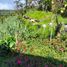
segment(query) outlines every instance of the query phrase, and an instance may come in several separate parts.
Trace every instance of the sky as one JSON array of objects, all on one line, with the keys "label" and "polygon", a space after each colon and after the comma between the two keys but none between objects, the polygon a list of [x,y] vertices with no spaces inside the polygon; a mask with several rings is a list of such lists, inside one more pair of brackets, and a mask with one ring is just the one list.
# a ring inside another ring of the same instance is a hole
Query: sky
[{"label": "sky", "polygon": [[[8,10],[16,8],[15,7],[14,0],[0,0],[0,10],[5,10],[3,9]],[[24,0],[21,1],[24,3]]]}]

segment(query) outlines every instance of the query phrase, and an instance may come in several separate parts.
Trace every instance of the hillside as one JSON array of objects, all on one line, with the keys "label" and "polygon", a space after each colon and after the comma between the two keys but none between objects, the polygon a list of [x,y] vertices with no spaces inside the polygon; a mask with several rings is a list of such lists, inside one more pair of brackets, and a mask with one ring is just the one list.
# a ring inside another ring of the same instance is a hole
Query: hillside
[{"label": "hillside", "polygon": [[[58,37],[52,37],[54,36],[55,26],[57,25],[55,21],[54,14],[52,12],[48,12],[33,10],[35,11],[29,11],[23,16],[26,16],[26,19],[23,17],[19,15],[20,16],[15,15],[17,16],[8,16],[6,19],[5,18],[3,23],[0,23],[1,27],[0,25],[0,60],[1,64],[0,62],[1,67],[10,67],[8,66],[13,64],[14,66],[11,67],[17,67],[17,63],[17,58],[21,58],[19,60],[21,64],[21,65],[19,65],[18,66],[19,67],[19,66],[24,65],[23,67],[26,67],[24,66],[28,64],[32,66],[30,67],[35,67],[35,65],[36,63],[37,67],[38,67],[39,64],[39,67],[43,67],[47,65],[50,67],[58,67],[59,65],[63,65],[65,67],[67,66],[67,59],[66,61],[67,53],[67,38],[65,37],[67,37],[63,32],[63,37],[62,34],[60,38]],[[62,17],[63,16],[58,15],[58,18],[59,22],[63,22],[64,24],[67,23],[67,21],[66,23],[67,19]],[[38,21],[36,22],[32,22],[31,19],[36,20]],[[52,21],[53,23],[50,26],[50,24]],[[6,61],[7,63],[7,64],[5,63]],[[51,37],[48,36],[50,35]],[[3,45],[3,49],[2,47]]]},{"label": "hillside", "polygon": [[[33,10],[35,11],[28,11],[25,15],[30,17],[31,18],[35,19],[40,20],[41,23],[46,23],[44,24],[49,23],[52,21],[55,21],[55,15],[51,12],[39,11]],[[60,22],[67,23],[67,18],[65,18],[60,15],[58,15],[58,21]]]},{"label": "hillside", "polygon": [[16,10],[0,10],[0,16],[3,15],[8,15],[14,12]]}]

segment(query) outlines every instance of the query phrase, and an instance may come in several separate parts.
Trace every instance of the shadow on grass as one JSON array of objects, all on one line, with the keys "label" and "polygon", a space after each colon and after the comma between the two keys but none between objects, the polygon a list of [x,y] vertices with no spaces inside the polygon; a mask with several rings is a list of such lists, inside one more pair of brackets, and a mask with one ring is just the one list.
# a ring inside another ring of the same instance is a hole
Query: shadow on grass
[{"label": "shadow on grass", "polygon": [[[18,52],[16,52],[11,50],[9,51],[13,51],[8,53],[4,53],[1,52],[0,57],[0,67],[67,67],[67,63],[63,61],[60,61],[56,59],[49,57],[44,57],[31,55],[26,54]],[[3,54],[4,54],[6,55],[3,56]],[[1,55],[1,54],[2,54],[2,55]]]}]

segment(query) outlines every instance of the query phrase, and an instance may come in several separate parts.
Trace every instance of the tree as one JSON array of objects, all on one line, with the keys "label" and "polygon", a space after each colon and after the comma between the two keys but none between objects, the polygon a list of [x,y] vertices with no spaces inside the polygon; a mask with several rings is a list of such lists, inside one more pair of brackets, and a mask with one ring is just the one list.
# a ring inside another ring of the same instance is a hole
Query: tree
[{"label": "tree", "polygon": [[60,11],[63,6],[63,2],[65,1],[62,0],[52,0],[52,12],[56,14],[55,18],[56,16],[56,22],[58,25],[58,18],[57,17],[58,11]]},{"label": "tree", "polygon": [[58,20],[58,14],[57,16],[58,12],[59,11],[60,11],[63,6],[63,2],[65,1],[61,0],[52,0],[52,12],[55,13],[55,18],[57,26],[55,28],[55,35],[56,35],[60,34],[60,30],[62,26],[62,25]]},{"label": "tree", "polygon": [[60,10],[61,7],[63,7],[64,0],[52,0],[52,11],[55,13],[59,12],[57,11]]},{"label": "tree", "polygon": [[16,4],[16,8],[17,10],[22,9],[23,9],[23,3],[21,3],[21,0],[15,0],[14,3]]},{"label": "tree", "polygon": [[16,10],[17,14],[19,14],[23,15],[23,8],[24,4],[20,1],[22,0],[15,0],[14,2],[16,6]]},{"label": "tree", "polygon": [[51,0],[39,0],[39,9],[42,10],[50,11],[51,9]]},{"label": "tree", "polygon": [[28,6],[26,7],[31,9],[31,7],[36,7],[38,3],[39,0],[25,0],[27,1],[26,5]]}]

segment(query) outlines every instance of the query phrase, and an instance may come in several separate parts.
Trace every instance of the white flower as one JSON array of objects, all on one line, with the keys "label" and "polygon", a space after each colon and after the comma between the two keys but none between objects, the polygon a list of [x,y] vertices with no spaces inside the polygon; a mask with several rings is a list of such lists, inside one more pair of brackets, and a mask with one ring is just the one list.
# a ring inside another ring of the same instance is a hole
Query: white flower
[{"label": "white flower", "polygon": [[54,4],[53,0],[52,3],[53,4]]},{"label": "white flower", "polygon": [[51,26],[54,24],[52,22],[48,24]]},{"label": "white flower", "polygon": [[65,11],[61,10],[61,14],[62,13]]},{"label": "white flower", "polygon": [[67,4],[65,4],[65,7],[67,7]]},{"label": "white flower", "polygon": [[46,24],[43,24],[42,27],[45,28],[46,28]]}]

